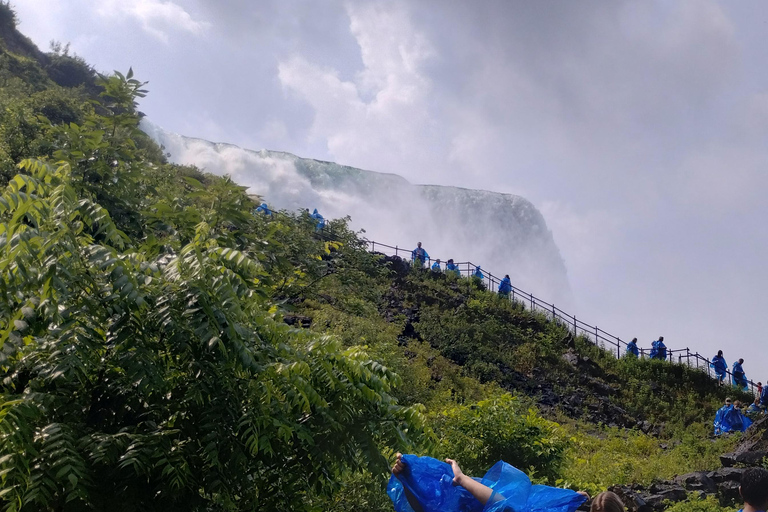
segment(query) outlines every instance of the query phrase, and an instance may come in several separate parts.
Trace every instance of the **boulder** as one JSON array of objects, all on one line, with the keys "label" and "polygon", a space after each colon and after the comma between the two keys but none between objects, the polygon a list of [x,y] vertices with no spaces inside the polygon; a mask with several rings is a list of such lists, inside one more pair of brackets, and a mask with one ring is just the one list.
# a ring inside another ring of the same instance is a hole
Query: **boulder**
[{"label": "boulder", "polygon": [[740,468],[726,467],[727,468],[722,468],[707,474],[708,477],[717,484],[727,481],[740,482],[742,473],[746,470],[744,468]]},{"label": "boulder", "polygon": [[646,502],[656,510],[660,510],[664,509],[664,501],[676,502],[683,501],[687,498],[687,492],[682,487],[676,487],[665,490],[647,497]]},{"label": "boulder", "polygon": [[749,466],[760,466],[764,458],[768,456],[768,452],[760,450],[752,451],[733,452],[721,455],[720,460],[723,467],[732,467],[738,464]]},{"label": "boulder", "polygon": [[694,472],[679,476],[675,478],[675,482],[679,484],[689,491],[702,491],[708,493],[717,493],[717,486],[713,479],[708,476],[706,472],[702,471],[700,472]]},{"label": "boulder", "polygon": [[718,484],[719,497],[721,505],[725,506],[735,501],[739,501],[741,498],[739,489],[740,485],[739,482],[729,480]]}]

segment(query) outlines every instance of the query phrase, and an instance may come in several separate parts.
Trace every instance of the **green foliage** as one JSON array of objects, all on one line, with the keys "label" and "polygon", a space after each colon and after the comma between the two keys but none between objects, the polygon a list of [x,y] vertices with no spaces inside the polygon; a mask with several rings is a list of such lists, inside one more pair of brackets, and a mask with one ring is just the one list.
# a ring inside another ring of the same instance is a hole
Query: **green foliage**
[{"label": "green foliage", "polygon": [[451,457],[460,461],[463,469],[469,474],[482,475],[498,460],[503,460],[534,475],[554,481],[564,460],[568,440],[557,424],[540,417],[535,410],[520,400],[507,394],[503,394],[497,398],[482,401],[472,405],[456,406],[433,416],[433,427],[439,440],[437,450],[440,457]]},{"label": "green foliage", "polygon": [[721,506],[717,499],[711,495],[703,499],[699,498],[695,493],[690,493],[688,500],[671,504],[666,510],[666,512],[735,512],[740,508],[739,506],[727,507]]},{"label": "green foliage", "polygon": [[675,438],[674,442],[666,441],[638,432],[610,428],[602,429],[597,436],[584,433],[581,426],[572,427],[574,442],[570,445],[567,460],[562,473],[562,478],[569,486],[590,491],[602,491],[613,485],[636,483],[648,485],[654,480],[670,479],[677,475],[690,472],[694,462],[696,470],[714,470],[720,466],[719,455],[732,449],[736,441],[734,437],[709,440],[709,429],[703,425],[697,424],[691,426]]}]

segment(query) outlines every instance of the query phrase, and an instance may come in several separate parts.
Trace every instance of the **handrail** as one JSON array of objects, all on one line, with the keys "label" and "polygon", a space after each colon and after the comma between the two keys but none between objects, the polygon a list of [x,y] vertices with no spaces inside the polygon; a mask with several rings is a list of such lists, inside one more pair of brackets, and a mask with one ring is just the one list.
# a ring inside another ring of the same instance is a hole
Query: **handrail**
[{"label": "handrail", "polygon": [[[584,335],[590,342],[605,349],[606,343],[616,348],[615,356],[620,359],[622,347],[626,347],[628,343],[619,337],[609,333],[595,325],[591,325],[561,310],[554,305],[537,297],[532,294],[512,285],[509,296],[512,301],[519,302],[533,311],[541,310],[554,321],[558,321],[576,335]],[[674,362],[674,354],[678,354],[678,363],[706,371],[708,376],[712,377],[711,366],[711,361],[697,352],[693,354],[689,348],[679,349],[673,349],[667,348],[667,357],[670,362]],[[402,250],[409,258],[413,250],[365,239],[363,239],[370,247],[371,252],[377,252],[377,248],[393,250],[397,257]],[[497,289],[501,279],[486,270],[482,269],[487,288],[491,291]],[[474,263],[468,261],[455,263],[459,268],[460,274],[470,276],[477,267]],[[754,394],[757,386],[753,380],[746,381]],[[732,382],[733,375],[730,369],[726,368],[727,378]],[[428,269],[435,260],[429,257],[425,262]],[[648,349],[642,348],[640,352],[643,358]]]},{"label": "handrail", "polygon": [[[624,340],[601,329],[597,325],[593,326],[557,308],[553,303],[549,303],[517,287],[512,284],[509,296],[511,301],[521,303],[524,307],[528,304],[531,311],[536,311],[538,307],[555,322],[559,322],[571,331],[576,336],[580,334],[595,345],[604,348],[606,342],[615,347],[617,359],[621,357],[621,347],[629,345]],[[692,354],[689,348],[681,349],[671,349],[667,348],[668,360],[674,363],[674,354],[679,352],[678,363],[682,365],[684,356],[688,366],[693,367],[691,361],[692,357],[696,368],[707,372],[708,376],[712,377],[712,363],[709,359],[697,352]],[[363,238],[362,240],[370,247],[370,251],[375,253],[377,247],[394,250],[395,256],[399,257],[399,252],[404,251],[410,257],[412,250],[386,244]],[[484,280],[488,281],[487,288],[493,292],[495,287],[502,281],[490,272],[483,270]],[[478,266],[468,261],[456,263],[461,274],[466,272],[467,276],[472,275],[472,269]],[[338,240],[333,231],[333,227],[326,225],[317,232],[322,236]],[[757,386],[753,380],[747,381],[752,392],[756,393]],[[732,382],[734,377],[730,369],[726,368],[726,375]],[[644,359],[646,350],[640,347],[640,357]],[[430,257],[426,262],[429,268],[434,260]],[[278,211],[272,211],[273,215],[286,215]],[[466,270],[462,270],[461,266],[466,266]]]}]

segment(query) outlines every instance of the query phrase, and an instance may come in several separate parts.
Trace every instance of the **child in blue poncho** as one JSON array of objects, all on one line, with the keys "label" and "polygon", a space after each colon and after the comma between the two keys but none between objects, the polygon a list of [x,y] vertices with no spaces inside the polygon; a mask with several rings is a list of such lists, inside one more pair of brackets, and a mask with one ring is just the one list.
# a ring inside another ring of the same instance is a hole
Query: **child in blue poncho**
[{"label": "child in blue poncho", "polygon": [[387,491],[394,504],[396,512],[574,512],[588,497],[585,493],[539,485],[533,485],[526,474],[501,461],[495,464],[481,480],[464,475],[456,461],[447,458],[445,463],[432,458],[397,454]]}]

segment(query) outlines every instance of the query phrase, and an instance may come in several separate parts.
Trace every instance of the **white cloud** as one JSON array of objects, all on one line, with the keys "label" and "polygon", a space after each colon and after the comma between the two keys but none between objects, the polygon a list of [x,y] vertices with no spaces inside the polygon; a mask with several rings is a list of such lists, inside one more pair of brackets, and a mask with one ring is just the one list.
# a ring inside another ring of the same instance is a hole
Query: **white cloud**
[{"label": "white cloud", "polygon": [[210,26],[207,22],[195,20],[183,7],[171,1],[153,0],[132,0],[128,2],[121,0],[106,0],[98,3],[97,12],[104,17],[118,17],[127,16],[139,21],[144,30],[164,42],[169,42],[169,32],[179,30],[198,35],[205,31]]}]

